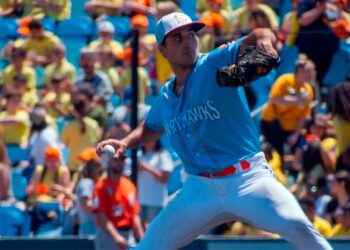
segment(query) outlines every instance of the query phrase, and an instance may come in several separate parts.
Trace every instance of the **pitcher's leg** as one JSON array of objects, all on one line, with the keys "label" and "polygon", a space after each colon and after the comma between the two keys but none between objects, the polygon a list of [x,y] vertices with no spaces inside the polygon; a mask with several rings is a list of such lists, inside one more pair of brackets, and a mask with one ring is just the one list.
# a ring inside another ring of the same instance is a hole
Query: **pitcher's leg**
[{"label": "pitcher's leg", "polygon": [[198,187],[194,188],[190,185],[185,185],[179,193],[160,213],[151,223],[146,232],[142,240],[136,248],[138,250],[173,250],[178,249],[192,241],[201,233],[210,226],[214,226],[222,222],[222,218],[218,218],[221,212],[221,206],[219,200],[213,193],[209,193],[205,190],[200,190]]},{"label": "pitcher's leg", "polygon": [[305,215],[294,196],[281,184],[269,174],[261,175],[254,180],[251,180],[251,183],[240,190],[241,195],[236,198],[232,195],[232,211],[237,213],[241,218],[254,225],[260,228],[279,234],[292,244],[298,249],[332,249],[328,242],[316,231]]}]

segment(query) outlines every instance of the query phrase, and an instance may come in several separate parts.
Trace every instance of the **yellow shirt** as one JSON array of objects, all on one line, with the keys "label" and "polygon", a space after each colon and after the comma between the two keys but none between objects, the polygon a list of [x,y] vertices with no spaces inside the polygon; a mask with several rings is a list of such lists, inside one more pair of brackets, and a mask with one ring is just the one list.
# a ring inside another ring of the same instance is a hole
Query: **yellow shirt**
[{"label": "yellow shirt", "polygon": [[63,143],[67,146],[69,151],[67,165],[70,170],[77,170],[81,163],[76,157],[82,152],[84,148],[95,145],[100,139],[99,132],[98,134],[99,128],[98,123],[94,120],[88,117],[84,117],[85,126],[86,130],[84,134],[81,131],[81,124],[78,120],[73,120],[67,123],[64,127],[62,133],[62,139]]},{"label": "yellow shirt", "polygon": [[156,64],[157,80],[161,85],[168,81],[169,79],[173,74],[172,68],[166,58],[157,50],[156,55]]},{"label": "yellow shirt", "polygon": [[[145,68],[141,67],[138,67],[138,81],[139,87],[138,91],[139,97],[139,102],[140,102],[144,103],[145,99],[147,93],[146,92],[150,86],[151,82],[147,72]],[[125,68],[121,73],[120,77],[121,81],[120,80],[121,85],[124,89],[131,86],[131,68]]]},{"label": "yellow shirt", "polygon": [[61,105],[63,109],[67,111],[67,112],[72,110],[71,97],[72,96],[68,93],[63,93],[58,96],[59,95],[55,92],[52,91],[48,93],[43,97],[42,102],[48,106],[47,112],[50,117],[54,119],[61,117],[61,115],[53,108],[48,105],[52,102],[55,102]]},{"label": "yellow shirt", "polygon": [[[240,28],[241,31],[246,32],[249,30],[249,12],[248,7],[244,6],[234,11],[234,19],[236,23]],[[277,28],[278,26],[278,19],[275,12],[274,12],[272,8],[265,4],[260,3],[259,5],[258,3],[258,8],[264,12],[268,17],[272,26],[272,28]]]},{"label": "yellow shirt", "polygon": [[74,66],[71,64],[65,59],[64,59],[60,65],[58,65],[54,63],[49,64],[45,69],[44,78],[44,82],[46,86],[50,86],[52,77],[56,74],[59,74],[64,76],[72,82],[70,83],[73,83],[75,79],[76,74]]},{"label": "yellow shirt", "polygon": [[350,236],[350,228],[347,228],[347,229],[341,224],[337,224],[333,229],[331,235],[331,237],[346,236]]},{"label": "yellow shirt", "polygon": [[[119,14],[111,11],[110,11],[98,8],[96,11],[99,15],[105,14],[105,15],[109,16],[113,16]],[[120,4],[124,3],[124,0],[93,0],[94,2],[98,2],[113,3]]]},{"label": "yellow shirt", "polygon": [[108,77],[113,87],[119,86],[120,84],[120,77],[118,72],[116,68],[112,66],[110,67],[104,68],[100,68],[99,70],[106,74]]},{"label": "yellow shirt", "polygon": [[5,144],[27,145],[26,144],[28,139],[30,128],[30,120],[28,112],[23,110],[18,110],[17,112],[13,113],[9,113],[8,111],[4,111],[0,113],[0,119],[9,117],[13,117],[20,120],[22,122],[15,124],[1,124],[0,122],[0,134]]},{"label": "yellow shirt", "polygon": [[282,27],[285,27],[289,32],[286,37],[286,44],[289,46],[293,46],[298,35],[299,29],[299,25],[297,13],[293,11],[291,11],[284,16],[282,23]]},{"label": "yellow shirt", "polygon": [[38,98],[36,94],[34,94],[36,93],[32,91],[28,91],[23,95],[21,100],[23,104],[25,104],[27,107],[32,108],[33,108],[38,101]]},{"label": "yellow shirt", "polygon": [[341,154],[350,143],[350,121],[347,121],[336,115],[333,119],[333,124],[336,134],[337,143],[339,151]]},{"label": "yellow shirt", "polygon": [[296,129],[298,122],[301,118],[307,117],[311,114],[310,103],[313,99],[313,91],[311,86],[306,82],[302,84],[297,85],[295,78],[295,74],[284,74],[277,79],[273,85],[270,91],[270,99],[276,97],[287,95],[290,89],[294,89],[297,95],[303,87],[308,95],[306,103],[304,107],[293,105],[281,105],[273,103],[270,100],[268,103],[262,114],[262,121],[271,121],[277,118],[283,130],[292,132]]},{"label": "yellow shirt", "polygon": [[[197,10],[201,10],[202,11],[207,10],[209,9],[208,5],[207,0],[198,0],[197,3]],[[222,4],[221,3],[221,8],[227,11],[231,11],[231,1],[229,0],[224,0]]]},{"label": "yellow shirt", "polygon": [[20,74],[26,77],[29,89],[34,91],[36,87],[36,75],[35,70],[31,67],[24,65],[20,71],[18,73],[13,66],[13,65],[9,64],[4,70],[2,74],[1,85],[7,86],[11,86],[13,82],[13,78],[16,74]]},{"label": "yellow shirt", "polygon": [[316,216],[315,217],[313,223],[314,226],[322,235],[326,237],[330,237],[332,233],[332,227],[330,223],[326,220],[320,217]]},{"label": "yellow shirt", "polygon": [[[228,236],[261,236],[262,234],[262,230],[256,228],[248,224],[238,221],[237,221],[233,223],[230,229],[224,232],[223,235]],[[274,238],[279,238],[279,235],[265,232],[271,237]]]},{"label": "yellow shirt", "polygon": [[52,53],[53,48],[58,44],[60,43],[60,41],[58,37],[49,32],[44,32],[44,38],[40,40],[34,39],[30,37],[16,40],[14,45],[16,46],[14,47],[20,47],[24,49],[28,52],[29,51],[33,51],[37,54],[43,56],[50,57]]},{"label": "yellow shirt", "polygon": [[88,46],[89,48],[94,49],[102,49],[106,48],[111,49],[114,54],[115,55],[116,55],[123,52],[123,47],[121,43],[117,41],[113,40],[112,40],[107,43],[103,42],[100,40],[95,40],[97,41],[92,41]]},{"label": "yellow shirt", "polygon": [[32,3],[36,1],[31,0],[33,1],[25,1],[24,10],[24,16],[30,16],[37,19],[40,19],[44,17],[49,17],[54,19],[60,21],[67,19],[69,19],[71,15],[71,0],[47,0],[45,1],[51,4],[62,8],[60,12],[49,11],[40,7],[33,6],[35,5]]},{"label": "yellow shirt", "polygon": [[[7,9],[13,5],[15,1],[16,0],[0,0],[0,12],[1,12]],[[17,0],[18,5],[19,4],[23,2],[21,0]]]},{"label": "yellow shirt", "polygon": [[282,170],[282,163],[281,158],[277,151],[273,150],[272,153],[272,159],[268,161],[268,163],[271,167],[276,177],[276,179],[284,185],[287,185],[287,179],[284,174]]},{"label": "yellow shirt", "polygon": [[[60,179],[65,173],[69,172],[69,169],[65,166],[61,165],[58,169],[57,178],[54,173],[47,171],[46,172],[43,178],[43,180],[37,185],[46,185],[47,187],[48,188],[55,184],[59,184],[56,178]],[[35,204],[40,201],[43,202],[47,201],[51,201],[55,198],[54,197],[47,194],[34,194],[29,196],[29,203],[31,204]],[[44,168],[45,167],[41,165],[37,165],[35,168],[34,176],[41,177],[43,173]],[[33,187],[36,188],[38,187]]]}]

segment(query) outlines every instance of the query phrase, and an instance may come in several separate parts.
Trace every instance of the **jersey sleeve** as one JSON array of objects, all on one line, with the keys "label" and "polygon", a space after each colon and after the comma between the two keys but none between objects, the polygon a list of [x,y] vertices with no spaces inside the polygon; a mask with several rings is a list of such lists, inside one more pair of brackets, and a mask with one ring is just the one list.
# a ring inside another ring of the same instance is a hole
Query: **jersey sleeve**
[{"label": "jersey sleeve", "polygon": [[217,68],[219,68],[233,64],[236,62],[237,55],[242,41],[244,37],[237,40],[238,41],[233,41],[223,45],[217,48],[208,54],[207,61],[213,66]]},{"label": "jersey sleeve", "polygon": [[161,101],[162,95],[158,95],[158,96],[155,101],[150,110],[147,114],[145,121],[145,123],[146,127],[152,131],[157,132],[163,129],[163,125],[161,113]]}]

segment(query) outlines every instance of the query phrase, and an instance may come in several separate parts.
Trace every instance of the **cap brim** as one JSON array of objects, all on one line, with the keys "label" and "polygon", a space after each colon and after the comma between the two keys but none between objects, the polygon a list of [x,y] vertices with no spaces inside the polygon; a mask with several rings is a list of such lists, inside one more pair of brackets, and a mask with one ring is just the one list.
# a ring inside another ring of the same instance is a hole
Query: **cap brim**
[{"label": "cap brim", "polygon": [[167,36],[171,33],[175,31],[184,27],[192,27],[193,29],[193,31],[197,32],[201,30],[201,29],[205,27],[205,24],[203,22],[197,21],[193,21],[193,22],[185,24],[178,26],[175,28],[171,29],[167,32],[165,34],[162,41],[161,42],[163,43],[166,37]]}]

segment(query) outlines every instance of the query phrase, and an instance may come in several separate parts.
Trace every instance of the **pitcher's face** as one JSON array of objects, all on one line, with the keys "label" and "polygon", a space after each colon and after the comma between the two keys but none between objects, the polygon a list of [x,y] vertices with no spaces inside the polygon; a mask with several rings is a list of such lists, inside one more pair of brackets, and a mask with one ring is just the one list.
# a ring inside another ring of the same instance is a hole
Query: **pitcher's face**
[{"label": "pitcher's face", "polygon": [[191,27],[184,27],[169,33],[166,37],[163,44],[159,48],[161,53],[168,59],[169,63],[173,65],[185,66],[192,66],[195,62],[198,56],[198,39],[195,33]]}]

